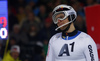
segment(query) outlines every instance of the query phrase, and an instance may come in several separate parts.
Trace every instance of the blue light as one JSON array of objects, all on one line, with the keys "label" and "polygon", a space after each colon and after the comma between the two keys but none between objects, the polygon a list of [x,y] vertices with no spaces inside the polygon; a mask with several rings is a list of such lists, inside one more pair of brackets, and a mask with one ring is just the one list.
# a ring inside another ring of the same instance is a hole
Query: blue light
[{"label": "blue light", "polygon": [[[7,23],[6,27],[4,27],[7,31],[7,34],[8,32],[8,9],[7,0],[0,0],[0,18],[3,17],[5,17],[7,19]],[[0,31],[1,29],[2,28],[3,28],[3,23],[0,23]],[[7,36],[6,38],[1,38],[1,33],[0,36],[0,40],[3,39],[7,39],[8,38],[8,33]],[[4,20],[0,20],[2,22],[4,22]],[[3,33],[4,33],[4,32],[3,31]]]}]

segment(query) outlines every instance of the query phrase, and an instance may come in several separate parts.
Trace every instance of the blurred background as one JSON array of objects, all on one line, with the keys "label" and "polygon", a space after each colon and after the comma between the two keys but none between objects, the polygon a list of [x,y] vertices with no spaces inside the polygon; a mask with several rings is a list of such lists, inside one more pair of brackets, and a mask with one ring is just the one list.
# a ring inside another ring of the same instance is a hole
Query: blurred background
[{"label": "blurred background", "polygon": [[[9,42],[7,47],[7,51],[5,52],[7,52],[12,49],[10,48],[14,45],[18,45],[20,48],[20,52],[18,56],[19,58],[19,60],[24,61],[45,61],[45,58],[47,54],[48,44],[49,40],[53,35],[57,33],[55,30],[56,26],[54,24],[52,20],[52,12],[53,8],[60,4],[67,4],[72,6],[76,11],[78,15],[76,20],[78,21],[75,21],[75,25],[76,29],[77,29],[86,33],[87,33],[86,19],[84,9],[84,7],[90,6],[97,5],[100,3],[100,0],[8,0],[8,20],[9,28],[8,26],[9,32]],[[4,55],[7,41],[5,40],[0,40],[0,60],[4,59]]]}]

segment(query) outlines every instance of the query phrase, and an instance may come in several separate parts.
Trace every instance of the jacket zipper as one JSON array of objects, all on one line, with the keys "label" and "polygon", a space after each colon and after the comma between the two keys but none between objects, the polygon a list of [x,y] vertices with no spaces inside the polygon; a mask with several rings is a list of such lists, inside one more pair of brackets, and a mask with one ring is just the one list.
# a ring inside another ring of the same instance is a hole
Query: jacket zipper
[{"label": "jacket zipper", "polygon": [[68,37],[67,35],[67,39],[68,41]]}]

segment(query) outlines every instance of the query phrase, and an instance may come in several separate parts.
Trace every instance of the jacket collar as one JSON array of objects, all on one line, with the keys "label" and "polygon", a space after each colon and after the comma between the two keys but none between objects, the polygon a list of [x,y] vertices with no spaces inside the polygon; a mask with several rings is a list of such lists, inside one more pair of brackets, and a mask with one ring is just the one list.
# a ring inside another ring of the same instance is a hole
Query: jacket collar
[{"label": "jacket collar", "polygon": [[70,40],[73,39],[78,36],[81,32],[77,30],[72,31],[74,32],[68,33],[62,33],[62,39],[66,40]]}]

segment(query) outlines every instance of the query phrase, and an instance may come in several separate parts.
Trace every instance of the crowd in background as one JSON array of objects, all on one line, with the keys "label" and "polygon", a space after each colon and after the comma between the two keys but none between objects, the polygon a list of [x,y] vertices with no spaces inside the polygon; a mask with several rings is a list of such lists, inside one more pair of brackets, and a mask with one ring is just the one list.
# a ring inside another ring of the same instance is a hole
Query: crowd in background
[{"label": "crowd in background", "polygon": [[[56,25],[53,23],[52,18],[52,12],[53,8],[60,4],[66,4],[70,5],[74,8],[78,15],[76,21],[75,20],[75,25],[76,29],[81,30],[79,31],[87,32],[86,29],[86,23],[85,16],[84,7],[89,6],[96,5],[100,3],[100,0],[8,0],[8,18],[9,24],[8,22],[9,26],[9,43],[7,49],[7,51],[11,50],[11,48],[13,45],[17,45],[20,46],[20,50],[19,59],[22,61],[45,61],[45,56],[47,55],[48,43],[48,42],[51,37],[52,36],[58,32],[56,30],[55,32]],[[3,59],[5,49],[6,45],[6,40],[2,41],[1,39],[0,41],[0,60]]]}]

